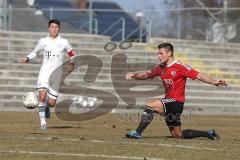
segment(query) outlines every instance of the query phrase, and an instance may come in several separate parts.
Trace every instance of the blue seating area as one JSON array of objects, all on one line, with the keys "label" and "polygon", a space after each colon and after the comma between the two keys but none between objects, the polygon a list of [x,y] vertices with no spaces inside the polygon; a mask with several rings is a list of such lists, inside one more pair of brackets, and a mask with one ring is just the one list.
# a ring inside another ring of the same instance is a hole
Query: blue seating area
[{"label": "blue seating area", "polygon": [[[35,5],[36,8],[43,10],[44,16],[48,18],[49,19],[53,18],[58,19],[61,21],[70,21],[70,19],[76,15],[76,12],[72,11],[67,11],[69,10],[61,11],[55,9],[72,9],[72,7],[68,1],[69,0],[36,0]],[[51,16],[50,10],[51,6],[53,10],[52,14]]]},{"label": "blue seating area", "polygon": [[[93,14],[93,18],[97,19],[98,25],[98,34],[102,34],[110,36],[115,35],[112,39],[112,40],[117,41],[121,41],[122,39],[121,35],[122,35],[121,29],[122,27],[121,21],[120,21],[105,33],[104,32],[106,29],[121,18],[125,18],[125,36],[128,36],[134,30],[136,30],[136,32],[132,34],[130,38],[128,39],[134,39],[138,38],[139,34],[139,29],[135,29],[138,28],[138,24],[125,12],[115,3],[111,2],[99,2],[93,1],[93,6],[92,4],[93,9],[101,10],[102,9],[106,9],[117,10],[120,12],[108,11],[95,11]],[[87,30],[89,25],[85,25],[89,22],[89,13],[85,12],[80,12],[65,10],[68,9],[74,9],[71,5],[68,0],[36,0],[35,5],[35,7],[42,10],[44,14],[44,16],[48,18],[48,19],[55,18],[60,20],[61,21],[65,21],[71,24],[77,29],[81,28]],[[50,7],[52,7],[52,15],[50,12]],[[64,9],[60,11],[58,9]]]},{"label": "blue seating area", "polygon": [[56,8],[70,8],[71,6],[68,1],[69,0],[36,0],[35,5],[38,5],[42,7],[43,9],[44,7],[47,8],[51,6],[54,6]]},{"label": "blue seating area", "polygon": [[[113,9],[122,11],[123,12],[105,11],[96,11],[95,13],[95,17],[98,21],[98,33],[100,34],[104,33],[105,30],[114,23],[121,18],[124,18],[125,20],[126,30],[125,28],[125,33],[126,37],[128,35],[134,30],[139,27],[138,26],[137,23],[125,12],[115,3],[111,2],[93,2],[93,9]],[[116,36],[111,39],[115,41],[120,41],[121,39],[121,35],[122,33],[118,30],[121,30],[122,26],[121,22],[119,22],[107,32],[105,34],[110,36],[115,34],[115,33],[119,31],[119,32]],[[134,39],[138,38],[139,28],[130,38],[130,39]]]}]

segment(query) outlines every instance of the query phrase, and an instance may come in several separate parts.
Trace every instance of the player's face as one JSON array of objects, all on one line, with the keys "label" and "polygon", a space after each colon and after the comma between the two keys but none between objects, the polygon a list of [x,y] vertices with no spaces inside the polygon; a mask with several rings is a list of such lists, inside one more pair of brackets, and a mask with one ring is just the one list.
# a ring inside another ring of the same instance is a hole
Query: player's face
[{"label": "player's face", "polygon": [[171,56],[171,52],[165,49],[166,48],[160,48],[162,49],[158,49],[158,57],[160,61],[161,64],[168,64],[169,59]]},{"label": "player's face", "polygon": [[49,27],[49,30],[51,37],[56,38],[58,36],[59,30],[60,29],[58,25],[59,24],[53,23],[51,23]]}]

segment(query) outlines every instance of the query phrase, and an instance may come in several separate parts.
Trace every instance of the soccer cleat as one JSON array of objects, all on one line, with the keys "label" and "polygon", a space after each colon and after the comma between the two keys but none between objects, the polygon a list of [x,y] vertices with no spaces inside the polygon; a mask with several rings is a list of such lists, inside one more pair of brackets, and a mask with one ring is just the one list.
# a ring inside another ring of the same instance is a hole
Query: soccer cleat
[{"label": "soccer cleat", "polygon": [[134,130],[135,131],[131,131],[126,134],[126,137],[129,138],[140,139],[141,137],[141,136],[138,132]]},{"label": "soccer cleat", "polygon": [[48,107],[46,107],[45,112],[45,118],[49,119],[51,115],[50,108]]},{"label": "soccer cleat", "polygon": [[47,126],[48,125],[44,124],[40,126],[40,130],[45,131],[47,131]]},{"label": "soccer cleat", "polygon": [[208,129],[208,138],[214,140],[220,140],[220,136],[218,135],[214,129],[210,129],[209,131]]}]

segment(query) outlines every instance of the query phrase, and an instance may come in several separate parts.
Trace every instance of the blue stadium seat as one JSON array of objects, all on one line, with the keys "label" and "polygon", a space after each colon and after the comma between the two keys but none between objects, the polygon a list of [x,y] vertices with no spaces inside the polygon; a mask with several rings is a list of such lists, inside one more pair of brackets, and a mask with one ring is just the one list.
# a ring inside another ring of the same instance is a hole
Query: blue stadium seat
[{"label": "blue stadium seat", "polygon": [[71,19],[70,22],[75,28],[80,28],[88,30],[86,29],[88,29],[88,25],[87,25],[89,21],[89,16],[88,12],[81,12],[79,13],[80,17],[80,18],[76,20],[75,19]]},{"label": "blue stadium seat", "polygon": [[[56,9],[74,9],[71,5],[68,0],[36,0],[35,5],[35,7],[40,9],[43,10],[44,16],[48,18],[48,19],[53,18],[68,22],[78,29],[80,28],[88,30],[88,25],[86,25],[89,21],[89,14],[86,12],[78,12],[66,10],[64,10],[60,11]],[[95,11],[93,15],[93,18],[97,19],[98,23],[98,34],[103,34],[106,29],[114,23],[121,18],[124,18],[126,27],[125,30],[125,35],[128,36],[134,29],[138,28],[138,24],[135,22],[133,18],[120,8],[116,3],[112,2],[97,2],[93,1],[93,9],[114,9],[122,12],[104,11]],[[119,22],[107,32],[106,31],[105,35],[111,36],[113,35],[120,30],[121,30],[122,26],[121,22]],[[116,36],[112,38],[112,40],[117,41],[121,41],[122,36],[121,38],[122,33],[120,31]],[[139,28],[130,38],[130,39],[134,39],[138,38],[139,34]],[[52,16],[49,10],[51,6],[53,10]]]},{"label": "blue stadium seat", "polygon": [[[36,8],[43,10],[44,16],[48,18],[48,19],[52,18],[59,19],[61,21],[68,21],[77,14],[75,13],[77,12],[65,10],[61,11],[55,9],[72,9],[72,7],[68,1],[69,0],[36,0],[35,4]],[[49,10],[51,6],[53,9],[52,17],[50,17],[51,15]]]},{"label": "blue stadium seat", "polygon": [[[104,33],[105,30],[114,23],[121,18],[124,18],[126,27],[125,29],[125,33],[126,37],[128,35],[139,26],[137,24],[132,18],[132,17],[122,10],[120,6],[113,2],[93,2],[93,9],[113,9],[122,11],[123,12],[104,11],[96,11],[95,13],[95,17],[98,21],[98,27],[99,25],[98,32],[100,34]],[[118,24],[117,24],[109,30],[106,34],[107,35],[111,36],[117,32],[122,28],[121,25],[122,25],[120,21]],[[121,32],[119,32],[116,36],[112,38],[112,40],[117,41],[121,41]],[[139,34],[139,29],[137,29],[137,30],[130,38],[130,39],[134,39],[138,38]]]}]

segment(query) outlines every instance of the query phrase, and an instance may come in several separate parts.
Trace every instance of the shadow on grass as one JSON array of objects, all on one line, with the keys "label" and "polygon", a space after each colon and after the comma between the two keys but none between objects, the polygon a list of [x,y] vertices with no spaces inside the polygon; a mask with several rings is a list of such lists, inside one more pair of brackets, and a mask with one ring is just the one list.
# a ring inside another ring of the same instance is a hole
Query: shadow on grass
[{"label": "shadow on grass", "polygon": [[64,129],[77,128],[83,128],[79,126],[49,126],[48,129]]}]

